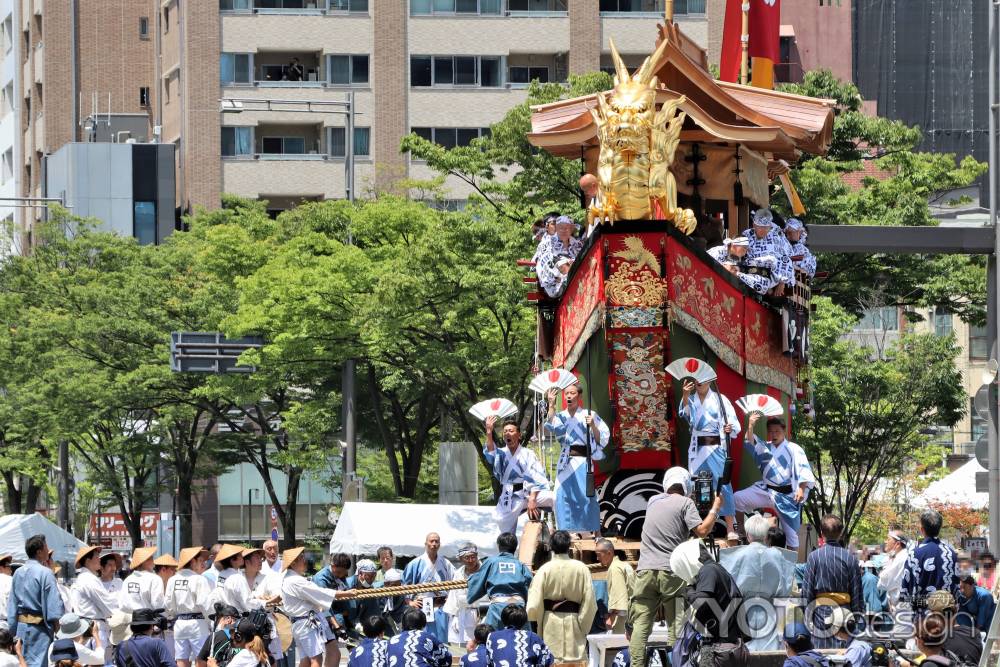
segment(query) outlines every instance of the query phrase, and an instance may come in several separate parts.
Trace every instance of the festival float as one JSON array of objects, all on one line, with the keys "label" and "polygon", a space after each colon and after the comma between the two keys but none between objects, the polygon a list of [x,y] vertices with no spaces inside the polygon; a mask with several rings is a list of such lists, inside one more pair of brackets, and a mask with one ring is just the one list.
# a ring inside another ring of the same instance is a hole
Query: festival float
[{"label": "festival float", "polygon": [[[731,398],[760,393],[775,398],[790,415],[807,382],[809,289],[802,275],[782,297],[761,295],[748,288],[705,252],[749,228],[752,210],[769,206],[773,184],[782,183],[795,207],[799,206],[786,174],[803,154],[825,154],[831,140],[835,102],[717,81],[709,72],[706,53],[670,21],[660,26],[655,52],[632,74],[611,44],[616,73],[613,91],[533,107],[529,143],[556,156],[582,160],[584,171],[597,176],[600,193],[586,215],[597,228],[586,237],[559,299],[550,299],[540,290],[528,296],[539,307],[538,359],[541,367],[571,370],[583,383],[587,406],[596,410],[612,428],[611,444],[594,469],[603,532],[638,539],[648,497],[661,491],[662,473],[669,465],[687,465],[688,425],[676,416],[681,386],[664,368],[674,360],[695,356],[715,367],[719,391]],[[743,488],[760,477],[740,437],[731,442],[734,489]]]}]

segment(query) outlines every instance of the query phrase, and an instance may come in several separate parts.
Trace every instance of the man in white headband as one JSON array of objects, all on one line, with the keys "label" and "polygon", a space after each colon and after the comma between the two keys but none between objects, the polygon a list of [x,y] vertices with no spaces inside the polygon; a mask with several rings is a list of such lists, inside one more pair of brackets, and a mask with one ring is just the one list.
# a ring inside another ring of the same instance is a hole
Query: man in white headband
[{"label": "man in white headband", "polygon": [[786,222],[785,235],[790,247],[790,258],[795,269],[802,271],[810,278],[814,277],[816,270],[816,259],[806,245],[807,233],[802,222],[796,218],[789,218]]},{"label": "man in white headband", "polygon": [[739,236],[732,239],[726,239],[722,245],[714,247],[708,250],[708,254],[717,261],[728,271],[753,290],[762,294],[767,293],[775,284],[773,276],[777,266],[777,260],[771,256],[761,256],[751,260],[748,256],[751,240],[744,236]]},{"label": "man in white headband", "polygon": [[[474,630],[479,621],[478,606],[478,600],[467,600],[467,589],[454,589],[449,592],[443,610],[449,617],[447,642],[451,644],[466,645],[474,636]],[[477,546],[471,542],[462,542],[458,548],[458,557],[462,565],[455,571],[454,580],[466,580],[472,575],[479,571],[481,567]]]},{"label": "man in white headband", "polygon": [[775,295],[780,296],[784,295],[784,287],[794,283],[794,273],[790,258],[792,248],[774,221],[773,213],[768,209],[759,209],[754,212],[752,227],[744,231],[743,235],[749,242],[745,263],[749,267],[755,267],[753,271],[748,271],[768,278],[771,285],[766,291],[774,291]]}]

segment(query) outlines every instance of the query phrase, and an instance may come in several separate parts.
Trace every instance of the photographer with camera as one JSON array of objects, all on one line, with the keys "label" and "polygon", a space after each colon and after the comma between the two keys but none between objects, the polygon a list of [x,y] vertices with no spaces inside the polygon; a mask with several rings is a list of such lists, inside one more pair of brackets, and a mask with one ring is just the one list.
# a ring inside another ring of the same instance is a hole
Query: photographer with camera
[{"label": "photographer with camera", "polygon": [[634,667],[646,667],[647,644],[658,609],[665,605],[668,630],[668,640],[671,645],[677,640],[683,618],[683,592],[687,584],[670,569],[670,558],[674,549],[693,535],[700,539],[711,534],[722,503],[722,497],[716,493],[703,518],[694,502],[688,495],[691,479],[686,468],[674,467],[666,471],[663,482],[664,493],[652,497],[648,502],[641,538],[641,549],[629,615],[633,629],[629,647]]},{"label": "photographer with camera", "polygon": [[834,609],[830,619],[831,630],[835,631],[835,637],[847,645],[843,653],[847,667],[871,667],[873,663],[873,650],[871,645],[859,637],[859,629],[855,615],[846,608],[839,607]]},{"label": "photographer with camera", "polygon": [[117,645],[114,651],[114,663],[116,667],[174,667],[175,663],[165,642],[162,638],[160,623],[166,622],[158,612],[151,609],[138,609],[133,612],[130,627],[133,636]]},{"label": "photographer with camera", "polygon": [[[270,638],[270,628],[265,614],[257,612],[248,617],[242,618],[237,624],[230,637],[231,646],[239,650],[229,662],[227,667],[269,667],[270,660],[266,645]],[[208,667],[219,667],[213,657],[208,660]]]}]

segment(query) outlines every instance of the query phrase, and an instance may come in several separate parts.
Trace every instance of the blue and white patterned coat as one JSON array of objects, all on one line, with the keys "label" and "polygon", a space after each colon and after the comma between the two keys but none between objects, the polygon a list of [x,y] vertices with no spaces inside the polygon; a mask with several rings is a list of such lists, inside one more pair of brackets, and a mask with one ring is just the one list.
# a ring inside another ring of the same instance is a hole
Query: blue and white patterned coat
[{"label": "blue and white patterned coat", "polygon": [[564,255],[575,260],[582,247],[582,240],[572,236],[566,244],[556,235],[549,235],[540,241],[534,256],[535,270],[539,284],[548,296],[553,297],[559,296],[565,288],[566,277],[556,265],[557,260]]},{"label": "blue and white patterned coat", "polygon": [[348,667],[387,667],[387,641],[383,639],[377,639],[365,638],[350,654],[348,662]]},{"label": "blue and white patterned coat", "polygon": [[489,658],[489,667],[551,667],[554,662],[554,657],[541,638],[533,632],[526,630],[508,628],[492,632],[489,636],[487,643],[487,650]]},{"label": "blue and white patterned coat", "polygon": [[956,563],[956,551],[951,545],[936,538],[926,538],[909,552],[904,570],[900,597],[904,599],[911,599],[916,595],[926,595],[937,590],[947,590],[958,599],[958,575]]},{"label": "blue and white patterned coat", "polygon": [[727,246],[723,245],[714,247],[708,250],[708,254],[721,264],[733,264],[738,267],[749,266],[768,269],[771,273],[771,277],[738,271],[736,275],[738,279],[755,291],[762,294],[766,293],[776,285],[778,281],[775,277],[778,266],[778,261],[774,256],[766,255],[753,258],[731,256]]},{"label": "blue and white patterned coat", "polygon": [[797,260],[792,260],[793,267],[804,272],[811,278],[815,275],[817,264],[816,258],[806,245],[807,233],[803,230],[798,242],[793,243],[789,240],[790,252],[790,257],[802,257]]},{"label": "blue and white patterned coat", "polygon": [[448,646],[440,642],[429,632],[425,630],[410,630],[401,633],[389,639],[387,649],[387,667],[450,667],[452,659]]},{"label": "blue and white patterned coat", "polygon": [[771,228],[763,238],[758,238],[752,228],[744,231],[744,236],[750,241],[746,257],[750,260],[763,257],[772,257],[776,259],[776,267],[773,271],[773,276],[777,282],[782,282],[787,285],[794,283],[794,272],[790,258],[791,252],[791,247],[783,233],[776,225],[772,224]]}]

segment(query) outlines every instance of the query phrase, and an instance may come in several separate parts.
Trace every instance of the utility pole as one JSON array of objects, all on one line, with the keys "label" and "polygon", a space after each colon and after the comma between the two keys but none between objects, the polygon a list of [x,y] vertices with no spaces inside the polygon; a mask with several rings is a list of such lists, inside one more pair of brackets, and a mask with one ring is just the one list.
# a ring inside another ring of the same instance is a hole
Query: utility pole
[{"label": "utility pole", "polygon": [[[342,390],[343,400],[344,430],[346,446],[343,488],[347,488],[349,483],[351,490],[351,498],[344,497],[341,501],[356,500],[360,497],[356,487],[356,423],[355,392],[356,362],[353,358],[346,361],[343,372],[343,385]],[[353,90],[348,95],[348,105],[346,122],[345,181],[347,198],[352,204],[356,198],[354,178],[355,176],[354,159],[355,100]],[[348,243],[353,244],[352,234],[348,230]]]},{"label": "utility pole", "polygon": [[[990,0],[989,5],[988,89],[989,93],[989,202],[990,220],[994,233],[994,252],[988,259],[987,280],[987,332],[992,358],[997,355],[997,317],[1000,312],[1000,293],[998,289],[1000,265],[997,260],[1000,255],[1000,226],[998,222],[998,180],[1000,169],[998,161],[998,115],[1000,111],[1000,98],[996,79],[998,74],[998,58],[1000,54],[1000,33],[998,29],[998,0]],[[989,458],[988,480],[989,502],[989,543],[994,554],[1000,546],[1000,439],[998,435],[998,406],[996,400],[989,400],[988,444]]]}]

